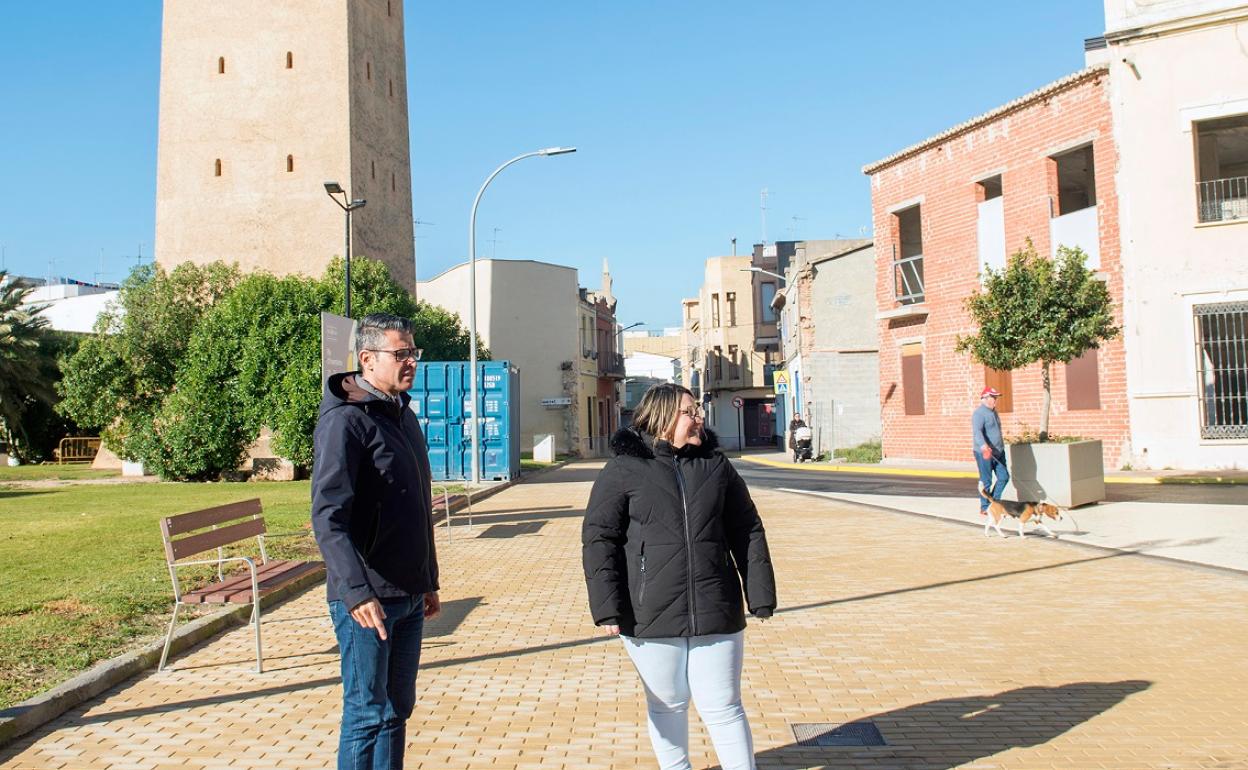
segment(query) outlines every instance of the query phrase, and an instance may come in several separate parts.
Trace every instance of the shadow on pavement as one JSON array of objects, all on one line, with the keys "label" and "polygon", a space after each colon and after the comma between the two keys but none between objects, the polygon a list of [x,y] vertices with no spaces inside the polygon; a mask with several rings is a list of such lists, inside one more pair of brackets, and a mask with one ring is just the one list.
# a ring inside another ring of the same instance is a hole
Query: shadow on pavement
[{"label": "shadow on pavement", "polygon": [[1037,572],[1117,558],[1137,553],[1133,550],[1113,553],[1034,567],[950,580],[847,597],[780,608],[775,613],[781,614],[885,597],[958,585],[998,579],[1028,573]]},{"label": "shadow on pavement", "polygon": [[525,485],[557,484],[570,483],[592,483],[597,477],[602,467],[596,464],[586,467],[578,464],[543,473],[531,479],[521,479]]},{"label": "shadow on pavement", "polygon": [[[827,763],[817,760],[812,764],[837,766],[837,759],[851,760],[856,767],[867,763],[877,753],[881,764],[890,767],[921,767],[927,770],[958,767],[1008,750],[1044,744],[1123,702],[1126,698],[1149,688],[1152,683],[1138,679],[1112,682],[1081,682],[1052,687],[1035,686],[1023,687],[991,695],[950,698],[926,702],[854,720],[874,722],[884,739],[886,746],[819,747],[794,743],[758,754],[759,768],[811,768],[811,754],[827,754]],[[923,743],[905,739],[905,735],[939,735],[939,743]]]},{"label": "shadow on pavement", "polygon": [[[489,525],[501,523],[550,520],[562,518],[578,518],[584,516],[584,509],[567,506],[551,506],[543,508],[511,509],[496,511],[473,511],[473,521]],[[465,524],[468,514],[465,509],[454,513],[452,517],[452,526],[459,527]]]}]

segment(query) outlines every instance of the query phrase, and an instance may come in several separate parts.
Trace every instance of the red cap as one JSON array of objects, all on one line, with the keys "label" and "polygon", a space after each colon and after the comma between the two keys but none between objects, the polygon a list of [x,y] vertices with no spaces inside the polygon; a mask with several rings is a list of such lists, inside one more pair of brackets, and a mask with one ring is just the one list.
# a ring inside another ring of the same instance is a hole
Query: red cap
[{"label": "red cap", "polygon": [[994,388],[990,386],[986,386],[981,392],[981,399],[988,396],[999,396],[1002,394]]}]

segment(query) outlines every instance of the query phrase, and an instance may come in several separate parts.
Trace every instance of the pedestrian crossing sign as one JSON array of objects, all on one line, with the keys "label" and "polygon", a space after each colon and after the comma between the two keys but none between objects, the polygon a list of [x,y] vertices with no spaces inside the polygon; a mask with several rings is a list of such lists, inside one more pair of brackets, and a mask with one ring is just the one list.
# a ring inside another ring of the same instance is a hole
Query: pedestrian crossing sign
[{"label": "pedestrian crossing sign", "polygon": [[773,373],[773,392],[778,395],[789,393],[789,376],[787,370],[775,370]]}]

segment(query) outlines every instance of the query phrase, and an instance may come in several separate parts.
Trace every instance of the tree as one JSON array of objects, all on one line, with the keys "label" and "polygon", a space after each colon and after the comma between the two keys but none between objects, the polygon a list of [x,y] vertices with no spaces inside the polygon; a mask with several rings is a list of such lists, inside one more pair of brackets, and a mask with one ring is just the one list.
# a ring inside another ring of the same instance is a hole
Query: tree
[{"label": "tree", "polygon": [[12,454],[22,461],[29,461],[33,449],[24,419],[36,404],[52,404],[56,400],[48,376],[49,369],[55,367],[55,356],[47,344],[47,319],[40,315],[41,307],[23,304],[33,288],[10,279],[7,271],[0,271],[0,431]]},{"label": "tree", "polygon": [[200,317],[238,284],[239,269],[217,262],[204,266],[182,263],[169,272],[153,264],[136,268],[122,285],[117,303],[109,307],[96,322],[95,333],[81,342],[77,351],[62,362],[63,378],[57,387],[63,398],[57,409],[83,427],[99,428],[107,444],[129,459],[151,462],[149,435],[155,415],[174,387],[175,376]]},{"label": "tree", "polygon": [[1114,325],[1112,302],[1106,287],[1085,265],[1086,255],[1078,248],[1059,247],[1056,262],[1038,255],[1029,238],[1024,248],[1011,255],[1004,271],[986,268],[983,290],[967,298],[966,305],[977,328],[976,334],[957,337],[956,351],[970,353],[974,360],[993,369],[1012,370],[1040,362],[1044,393],[1040,425],[1040,441],[1047,441],[1051,393],[1051,371],[1053,363],[1066,363],[1116,336],[1120,329]]}]

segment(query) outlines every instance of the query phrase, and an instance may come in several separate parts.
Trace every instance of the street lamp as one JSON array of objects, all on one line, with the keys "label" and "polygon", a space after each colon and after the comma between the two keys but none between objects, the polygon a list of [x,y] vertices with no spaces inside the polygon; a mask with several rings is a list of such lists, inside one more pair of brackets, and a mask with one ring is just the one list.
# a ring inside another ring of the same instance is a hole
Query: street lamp
[{"label": "street lamp", "polygon": [[[351,213],[356,209],[364,207],[367,202],[363,199],[348,200],[347,192],[335,181],[324,182],[324,187],[327,193],[338,206],[343,209],[346,215],[344,261],[345,259],[345,283],[344,314],[347,318],[351,318],[351,278],[350,267],[351,245]],[[341,202],[336,196],[340,194],[344,197]]]},{"label": "street lamp", "polygon": [[743,272],[754,272],[763,274],[774,277],[782,281],[787,283],[787,279],[782,275],[757,267],[751,267],[747,268],[740,268],[739,270]]},{"label": "street lamp", "polygon": [[471,421],[470,429],[471,445],[471,482],[474,486],[480,483],[478,440],[479,418],[477,414],[478,402],[477,395],[478,391],[476,314],[475,237],[475,229],[478,205],[486,189],[496,176],[509,166],[521,160],[536,156],[553,156],[577,152],[575,147],[552,147],[522,154],[511,159],[499,166],[488,176],[475,197],[471,211],[469,238],[469,301],[470,387]]},{"label": "street lamp", "polygon": [[645,322],[637,322],[624,327],[619,330],[621,334],[625,331],[635,327],[644,325]]}]

